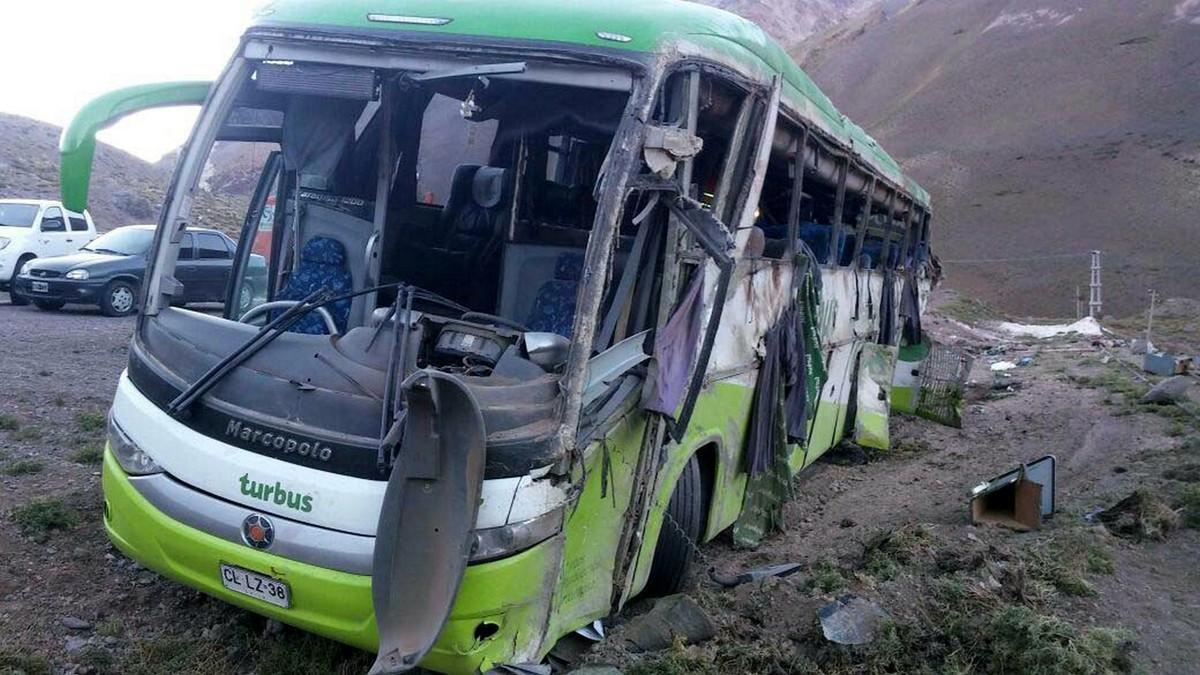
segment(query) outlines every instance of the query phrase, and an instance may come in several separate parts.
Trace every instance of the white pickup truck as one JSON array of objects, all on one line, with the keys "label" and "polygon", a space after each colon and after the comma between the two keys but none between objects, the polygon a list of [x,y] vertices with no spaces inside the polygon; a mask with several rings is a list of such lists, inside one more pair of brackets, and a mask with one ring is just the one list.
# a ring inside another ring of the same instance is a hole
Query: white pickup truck
[{"label": "white pickup truck", "polygon": [[35,258],[65,255],[76,251],[96,237],[96,229],[90,214],[70,211],[57,201],[38,200],[0,199],[0,291],[9,291],[12,304],[19,305],[27,304],[27,300],[11,292],[13,282],[24,265]]}]

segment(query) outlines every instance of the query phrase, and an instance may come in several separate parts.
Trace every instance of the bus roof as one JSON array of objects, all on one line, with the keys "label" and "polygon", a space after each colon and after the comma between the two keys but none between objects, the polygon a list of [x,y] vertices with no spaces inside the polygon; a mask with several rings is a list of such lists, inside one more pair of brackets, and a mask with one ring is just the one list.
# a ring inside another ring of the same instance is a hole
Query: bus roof
[{"label": "bus roof", "polygon": [[526,40],[603,49],[617,49],[654,54],[685,42],[717,52],[751,68],[765,68],[783,75],[785,104],[855,154],[862,161],[928,208],[929,194],[914,181],[904,176],[899,166],[863,129],[844,116],[778,43],[753,22],[723,10],[683,0],[598,0],[590,2],[551,0],[275,0],[258,13],[254,25],[268,27],[342,28],[357,31],[390,30],[442,34],[451,37]]}]

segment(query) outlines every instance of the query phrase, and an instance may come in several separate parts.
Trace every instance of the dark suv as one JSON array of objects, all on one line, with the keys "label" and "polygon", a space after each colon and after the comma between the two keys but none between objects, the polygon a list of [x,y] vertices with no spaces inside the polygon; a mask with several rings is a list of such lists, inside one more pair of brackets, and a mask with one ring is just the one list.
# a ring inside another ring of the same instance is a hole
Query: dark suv
[{"label": "dark suv", "polygon": [[[63,256],[36,259],[27,264],[15,281],[15,291],[41,309],[56,310],[68,303],[97,304],[107,316],[125,316],[136,312],[140,285],[147,267],[146,255],[154,239],[155,227],[151,225],[132,225],[115,229],[98,237],[76,253]],[[190,228],[183,236],[175,275],[185,288],[178,304],[205,302],[223,302],[234,259],[236,243],[220,231]],[[248,309],[254,294],[263,290],[254,284],[265,284],[266,276],[265,260],[261,256],[251,255],[247,283],[243,283],[241,299]],[[262,269],[261,277],[253,273]]]}]

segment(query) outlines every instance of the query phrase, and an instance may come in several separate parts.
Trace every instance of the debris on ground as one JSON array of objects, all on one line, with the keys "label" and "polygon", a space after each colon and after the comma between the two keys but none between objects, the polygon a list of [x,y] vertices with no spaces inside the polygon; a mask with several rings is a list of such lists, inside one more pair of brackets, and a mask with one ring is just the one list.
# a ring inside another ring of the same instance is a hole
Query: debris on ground
[{"label": "debris on ground", "polygon": [[622,675],[622,671],[614,666],[598,664],[588,664],[570,671],[568,675]]},{"label": "debris on ground", "polygon": [[802,566],[798,563],[783,563],[749,570],[732,576],[725,576],[718,573],[715,568],[709,568],[709,576],[712,581],[726,588],[730,588],[771,577],[786,577],[798,571]]},{"label": "debris on ground", "polygon": [[660,650],[671,646],[677,638],[685,644],[694,644],[712,638],[716,632],[716,627],[705,611],[687,595],[673,595],[660,598],[649,612],[633,619],[626,625],[623,635],[630,652],[647,652]]},{"label": "debris on ground", "polygon": [[1192,367],[1192,358],[1163,353],[1147,352],[1143,358],[1143,370],[1150,373],[1163,376],[1182,375],[1187,373]]},{"label": "debris on ground", "polygon": [[991,364],[990,369],[994,372],[1001,372],[1011,370],[1016,368],[1017,364],[1011,361],[998,361]]},{"label": "debris on ground", "polygon": [[1055,507],[1055,487],[1056,461],[1053,455],[1047,455],[973,487],[970,505],[972,523],[977,524],[989,523],[1000,525],[1016,531],[1028,531],[1040,528],[1043,518],[1052,514]]},{"label": "debris on ground", "polygon": [[92,624],[84,620],[75,617],[67,616],[60,619],[63,626],[71,630],[86,631],[92,629]]},{"label": "debris on ground", "polygon": [[1192,383],[1191,377],[1181,375],[1176,375],[1160,382],[1154,386],[1140,399],[1140,403],[1170,403],[1183,400]]},{"label": "debris on ground", "polygon": [[605,635],[605,631],[604,626],[601,620],[595,620],[590,624],[575,631],[576,634],[592,642],[598,642],[604,639]]},{"label": "debris on ground", "polygon": [[1113,535],[1138,541],[1145,540],[1161,540],[1178,525],[1179,515],[1159,497],[1146,490],[1137,491],[1096,515],[1096,520],[1105,526]]},{"label": "debris on ground", "polygon": [[891,621],[889,615],[875,603],[852,594],[847,594],[820,608],[818,614],[824,636],[829,641],[846,645],[861,645],[870,643],[875,637],[880,627]]},{"label": "debris on ground", "polygon": [[537,664],[503,664],[489,671],[488,675],[551,675],[552,669],[549,665]]}]

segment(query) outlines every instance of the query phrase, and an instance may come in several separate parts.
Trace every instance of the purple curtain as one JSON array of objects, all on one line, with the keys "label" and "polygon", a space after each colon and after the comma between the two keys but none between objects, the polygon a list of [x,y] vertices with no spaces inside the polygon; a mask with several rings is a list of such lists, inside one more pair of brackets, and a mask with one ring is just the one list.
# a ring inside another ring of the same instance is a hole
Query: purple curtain
[{"label": "purple curtain", "polygon": [[700,332],[703,315],[702,295],[704,271],[702,266],[694,275],[684,296],[655,340],[655,376],[652,380],[653,386],[646,408],[673,418],[685,395],[691,369],[700,345]]}]

